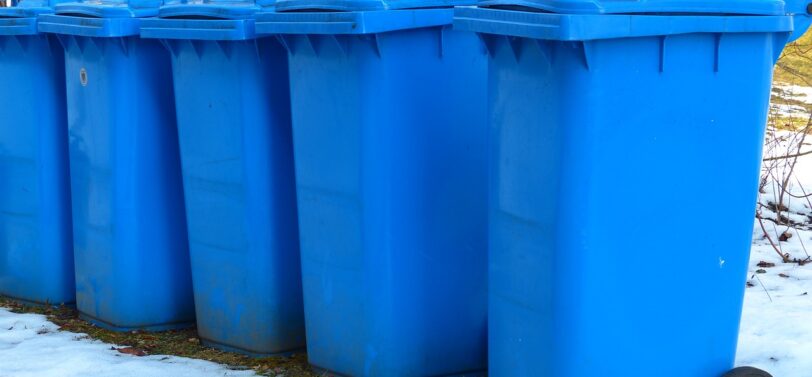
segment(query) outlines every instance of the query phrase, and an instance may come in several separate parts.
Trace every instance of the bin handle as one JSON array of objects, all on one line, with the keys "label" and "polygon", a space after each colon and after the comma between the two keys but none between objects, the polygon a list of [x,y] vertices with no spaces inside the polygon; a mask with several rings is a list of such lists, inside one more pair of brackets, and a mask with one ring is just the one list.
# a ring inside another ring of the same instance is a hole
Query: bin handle
[{"label": "bin handle", "polygon": [[140,34],[142,38],[173,39],[210,40],[244,40],[253,39],[255,35],[253,19],[228,19],[206,20],[182,19],[148,19],[141,22]]},{"label": "bin handle", "polygon": [[793,20],[794,31],[791,34],[788,42],[794,41],[801,37],[809,28],[812,23],[812,1],[808,0],[786,0],[786,10],[788,15],[792,16]]},{"label": "bin handle", "polygon": [[36,23],[33,23],[29,25],[17,24],[19,25],[8,25],[0,24],[0,36],[9,36],[28,35],[32,35],[37,34],[37,28]]},{"label": "bin handle", "polygon": [[281,21],[269,22],[257,21],[256,25],[257,31],[263,34],[356,34],[362,32],[357,27],[357,23],[352,21],[336,22],[285,22]]},{"label": "bin handle", "polygon": [[42,15],[39,20],[38,29],[42,32],[73,35],[91,37],[116,37],[137,36],[139,32],[139,19],[131,18],[92,18],[58,15]]}]

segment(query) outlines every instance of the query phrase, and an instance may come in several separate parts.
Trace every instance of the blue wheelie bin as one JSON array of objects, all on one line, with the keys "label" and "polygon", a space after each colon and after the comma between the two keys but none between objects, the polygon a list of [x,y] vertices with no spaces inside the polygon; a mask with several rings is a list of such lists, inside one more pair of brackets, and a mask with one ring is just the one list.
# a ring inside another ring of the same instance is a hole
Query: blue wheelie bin
[{"label": "blue wheelie bin", "polygon": [[[351,376],[433,376],[483,371],[486,367],[486,234],[487,226],[486,185],[486,54],[475,34],[450,30],[453,13],[448,2],[291,0],[276,3],[277,11],[257,14],[256,33],[275,37],[285,45],[289,55],[292,117],[308,358],[315,367]],[[407,9],[415,7],[436,7],[432,9]]]},{"label": "blue wheelie bin", "polygon": [[747,269],[773,65],[793,32],[795,37],[806,29],[809,20],[781,1],[744,0],[734,1],[655,0],[639,1],[579,0],[491,0],[456,9],[455,29],[479,32],[489,52],[490,172],[489,337],[489,375],[580,377],[603,376],[646,377],[720,376],[733,366]]},{"label": "blue wheelie bin", "polygon": [[75,300],[68,163],[63,52],[55,38],[37,31],[37,14],[53,12],[52,4],[44,0],[24,0],[14,7],[0,8],[0,108],[0,294],[23,302],[37,304],[73,304]]},{"label": "blue wheelie bin", "polygon": [[158,41],[138,39],[140,18],[157,14],[157,5],[150,2],[89,1],[64,3],[55,6],[56,15],[40,15],[39,31],[55,33],[64,48],[67,102],[69,155],[70,159],[77,308],[83,318],[113,330],[158,330],[191,325],[194,321],[194,313],[179,155],[169,54]]},{"label": "blue wheelie bin", "polygon": [[290,118],[287,53],[275,38],[255,39],[253,14],[260,9],[254,2],[219,1],[205,3],[167,2],[160,8],[159,19],[143,20],[141,38],[159,38],[171,53],[185,194],[198,334],[203,343],[218,348],[256,355],[276,354],[304,348],[305,338],[296,202]]}]

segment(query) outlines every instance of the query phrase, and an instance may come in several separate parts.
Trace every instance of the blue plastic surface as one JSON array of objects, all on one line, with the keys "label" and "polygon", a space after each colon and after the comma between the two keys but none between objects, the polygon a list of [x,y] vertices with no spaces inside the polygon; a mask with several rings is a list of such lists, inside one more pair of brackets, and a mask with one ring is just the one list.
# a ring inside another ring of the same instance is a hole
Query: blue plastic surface
[{"label": "blue plastic surface", "polygon": [[808,12],[809,2],[802,0],[786,0],[786,11],[788,15],[792,15],[794,26],[794,31],[790,37],[790,41],[794,41],[801,37],[809,28],[812,23],[812,16]]},{"label": "blue plastic surface", "polygon": [[64,48],[68,113],[68,133],[72,191],[77,307],[82,317],[113,330],[160,330],[191,325],[195,321],[181,172],[169,54],[158,41],[128,36],[137,31],[137,18],[99,18],[59,15],[43,15],[39,26],[42,31],[56,32]]},{"label": "blue plastic surface", "polygon": [[[486,367],[486,97],[486,56],[475,34],[450,31],[451,10],[445,9],[389,12],[393,14],[418,19],[445,17],[446,26],[417,26],[377,33],[367,26],[384,24],[388,12],[259,14],[256,29],[278,34],[289,50],[291,97],[308,355],[308,360],[316,367],[351,376],[433,376],[483,371]],[[347,18],[356,20],[356,28],[346,28]],[[334,30],[335,34],[314,33],[314,26],[321,31]]]},{"label": "blue plastic surface", "polygon": [[163,0],[80,0],[61,3],[55,6],[55,12],[58,14],[102,18],[139,18],[156,16]]},{"label": "blue plastic surface", "polygon": [[287,53],[274,38],[254,39],[252,19],[177,19],[179,14],[189,17],[217,14],[239,17],[247,6],[224,3],[213,13],[214,3],[207,10],[191,5],[168,5],[159,12],[174,18],[144,20],[141,37],[162,38],[172,57],[190,244],[198,333],[204,343],[221,349],[259,356],[286,352],[305,348],[305,335],[291,129]]},{"label": "blue plastic surface", "polygon": [[[61,15],[52,15],[48,14],[39,16],[38,30],[42,32],[79,37],[110,38],[116,38],[123,42],[125,37],[137,36],[139,32],[140,19],[132,18],[105,18],[85,17]],[[95,39],[81,38],[82,41],[97,40]],[[121,46],[126,46],[122,42]]]},{"label": "blue plastic surface", "polygon": [[482,6],[490,6],[509,5],[520,6],[558,13],[624,14],[687,13],[712,14],[741,14],[764,15],[782,15],[786,14],[785,1],[781,0],[485,0],[477,3]]},{"label": "blue plastic surface", "polygon": [[362,11],[385,10],[395,10],[425,8],[437,8],[439,9],[462,5],[472,5],[476,3],[476,0],[277,0],[275,3],[275,9],[280,12],[291,11]]},{"label": "blue plastic surface", "polygon": [[0,96],[4,104],[0,107],[0,203],[0,295],[35,304],[73,304],[75,300],[68,163],[63,53],[53,36],[37,34],[35,14],[13,8],[0,8]]},{"label": "blue plastic surface", "polygon": [[159,17],[164,18],[202,18],[225,19],[242,19],[253,18],[254,14],[262,9],[260,5],[253,1],[216,0],[194,1],[190,2],[186,0],[166,0],[159,10]]},{"label": "blue plastic surface", "polygon": [[[792,17],[786,16],[702,16],[644,15],[574,15],[516,11],[470,7],[458,7],[456,11],[454,24],[457,29],[476,31],[480,33],[506,36],[567,41],[580,41],[700,33],[758,33],[773,32],[786,34],[777,37],[784,41],[793,29]],[[782,50],[777,48],[775,59]]]},{"label": "blue plastic surface", "polygon": [[140,33],[142,38],[195,41],[195,43],[185,43],[191,46],[195,44],[202,54],[205,48],[225,49],[226,53],[230,52],[230,46],[254,43],[224,43],[216,44],[203,43],[200,41],[239,41],[252,40],[255,36],[253,19],[220,19],[210,20],[188,19],[163,19],[153,18],[141,20]]},{"label": "blue plastic surface", "polygon": [[[714,16],[684,16],[683,22],[709,26],[703,30],[659,27],[659,34],[641,31],[633,25],[682,22],[671,18],[626,18],[627,27],[607,28],[608,19],[472,8],[458,10],[457,28],[479,32],[490,53],[490,147],[489,375],[580,377],[603,376],[648,377],[720,376],[733,366],[748,262],[773,64],[789,37],[788,17],[746,16],[726,18],[722,28]],[[691,226],[693,219],[724,213],[725,220],[710,227]],[[733,25],[749,21],[759,27],[750,30]]]},{"label": "blue plastic surface", "polygon": [[[476,4],[481,7],[506,8],[510,9],[523,8],[528,11],[549,12],[561,14],[644,15],[656,16],[713,15],[720,16],[753,15],[794,16],[789,21],[793,23],[795,32],[790,37],[791,42],[797,39],[809,28],[812,19],[807,12],[808,2],[803,0],[629,0],[483,0]],[[684,28],[697,23],[693,28],[715,22],[707,20],[703,17],[687,18],[676,17],[671,19],[650,19],[630,18],[626,20],[645,24],[635,26],[645,29],[657,28],[657,33],[668,34],[674,33],[666,30],[672,21]],[[613,18],[610,24],[605,24],[606,20],[596,17],[590,18],[569,18],[573,21],[586,22],[598,22],[598,24],[584,24],[589,33],[605,33],[607,28],[613,30],[625,27],[619,23],[625,18]],[[538,23],[538,18],[529,23],[524,27],[549,27]],[[727,21],[740,22],[730,17],[718,17]],[[563,26],[577,33],[574,27]],[[485,23],[493,24],[493,19]],[[731,30],[736,33],[742,30]]]},{"label": "blue plastic surface", "polygon": [[17,18],[33,18],[40,14],[54,13],[53,7],[66,0],[23,0],[13,6],[7,7],[0,7],[0,18],[16,17]]},{"label": "blue plastic surface", "polygon": [[[34,35],[38,33],[37,24],[37,17],[19,17],[12,15],[17,13],[8,13],[4,16],[1,7],[0,9],[0,35],[8,37],[13,36],[21,36]],[[15,39],[22,43],[26,43],[24,39]],[[14,38],[7,38],[7,40],[11,40]],[[6,9],[12,9],[10,8],[4,8]]]},{"label": "blue plastic surface", "polygon": [[287,34],[326,35],[343,35],[347,34],[370,35],[400,30],[445,26],[452,22],[454,14],[453,9],[438,9],[430,11],[420,10],[377,11],[345,12],[320,12],[316,13],[300,12],[277,13],[271,12],[264,12],[256,15],[256,33],[263,35]]}]

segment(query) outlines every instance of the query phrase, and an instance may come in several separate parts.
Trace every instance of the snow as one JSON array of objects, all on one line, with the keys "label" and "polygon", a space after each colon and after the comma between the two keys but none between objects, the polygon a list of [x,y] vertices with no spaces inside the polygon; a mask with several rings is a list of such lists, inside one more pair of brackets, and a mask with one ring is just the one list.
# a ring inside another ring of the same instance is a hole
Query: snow
[{"label": "snow", "polygon": [[773,88],[773,93],[778,95],[784,100],[772,101],[770,108],[771,114],[786,117],[791,117],[805,119],[809,118],[809,113],[805,107],[788,102],[798,101],[807,103],[812,102],[812,88],[798,85],[780,84],[776,84]]},{"label": "snow", "polygon": [[217,364],[206,361],[170,356],[149,356],[139,357],[118,352],[109,344],[89,339],[86,335],[63,331],[58,331],[58,327],[39,314],[19,314],[0,308],[0,377],[187,377],[219,377],[256,376],[252,371],[234,371]]},{"label": "snow", "polygon": [[[754,233],[755,242],[751,251],[751,266],[748,277],[753,286],[746,289],[736,365],[754,366],[768,371],[777,377],[808,377],[812,368],[812,323],[812,265],[784,264],[766,240],[761,240],[762,233],[759,227]],[[812,252],[812,231],[800,231],[786,242],[780,244],[784,252],[788,252],[794,256],[806,256],[800,243],[802,239],[808,251]],[[766,273],[756,273],[760,268],[756,264],[762,261],[774,263],[776,267],[764,268]]]},{"label": "snow", "polygon": [[[812,323],[812,263],[800,266],[796,263],[784,263],[765,237],[757,219],[754,226],[748,281],[753,285],[746,289],[736,364],[753,366],[766,370],[776,377],[808,377],[812,371]],[[798,230],[776,225],[770,221],[764,221],[765,228],[783,253],[789,253],[792,258],[805,259],[812,251],[812,230]],[[791,180],[790,192],[799,196],[812,193],[812,155],[807,155],[799,158],[793,172],[797,179]],[[788,217],[795,221],[809,221],[812,211],[810,203],[804,199],[791,198],[786,204],[791,213]],[[774,155],[786,154],[791,140],[787,132],[779,132],[777,136],[788,140],[771,152]],[[768,185],[760,198],[761,204],[774,203],[776,195],[772,185]],[[785,242],[778,242],[777,235],[788,229],[792,236]],[[762,217],[776,219],[775,213],[762,208]],[[812,88],[806,88],[802,91],[796,89],[795,93],[810,92],[805,101],[812,101]],[[758,262],[774,263],[775,267],[758,267]],[[798,149],[790,148],[791,154],[796,153]],[[808,144],[802,150],[812,150]],[[812,143],[812,135],[806,141]]]}]

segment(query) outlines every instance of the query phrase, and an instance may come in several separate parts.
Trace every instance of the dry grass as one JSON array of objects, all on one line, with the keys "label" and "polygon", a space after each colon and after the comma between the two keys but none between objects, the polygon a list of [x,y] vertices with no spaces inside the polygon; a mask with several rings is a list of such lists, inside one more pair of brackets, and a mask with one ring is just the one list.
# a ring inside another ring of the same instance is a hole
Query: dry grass
[{"label": "dry grass", "polygon": [[776,66],[774,73],[775,81],[790,84],[794,84],[808,86],[812,86],[812,32],[808,32],[796,41],[786,46]]},{"label": "dry grass", "polygon": [[121,348],[128,347],[124,351],[131,354],[172,355],[212,361],[238,370],[251,369],[258,374],[268,376],[303,377],[319,376],[308,366],[306,354],[302,352],[286,357],[274,357],[254,358],[234,353],[220,351],[200,345],[195,328],[190,329],[158,332],[115,332],[100,328],[80,319],[75,309],[67,307],[41,307],[25,306],[13,301],[0,297],[0,306],[18,313],[34,313],[44,315],[52,322],[59,326],[61,330],[86,334],[91,338],[113,344]]}]

